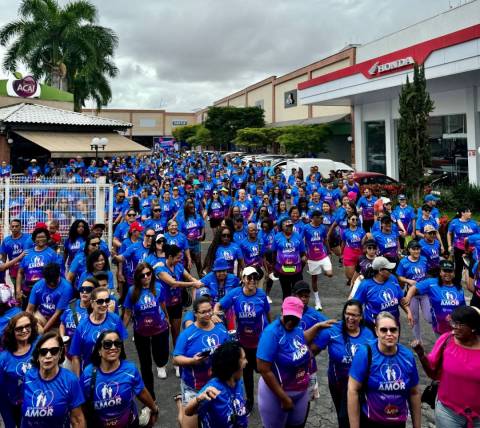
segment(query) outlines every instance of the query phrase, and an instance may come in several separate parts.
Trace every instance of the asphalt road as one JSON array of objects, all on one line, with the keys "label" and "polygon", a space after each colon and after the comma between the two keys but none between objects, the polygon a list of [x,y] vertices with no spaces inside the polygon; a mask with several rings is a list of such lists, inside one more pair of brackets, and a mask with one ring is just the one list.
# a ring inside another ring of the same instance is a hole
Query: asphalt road
[{"label": "asphalt road", "polygon": [[[328,357],[325,351],[317,356],[318,370],[317,374],[320,388],[320,398],[312,403],[306,427],[311,428],[315,427],[332,428],[337,426],[335,410],[328,390],[327,377]],[[343,270],[339,265],[337,257],[333,256],[334,274],[333,278],[319,277],[319,289],[325,314],[329,317],[339,319],[343,305],[347,297],[348,289],[345,285],[345,280]],[[178,427],[176,407],[172,397],[180,392],[179,379],[175,377],[174,370],[170,361],[167,367],[168,378],[164,380],[155,378],[155,390],[160,411],[156,427],[169,428]],[[271,310],[275,318],[280,312],[281,300],[280,284],[276,282],[273,287],[271,296],[273,300]],[[426,350],[430,350],[434,342],[435,338],[430,326],[423,321],[422,326],[422,335]],[[130,338],[126,343],[127,358],[139,362],[132,338],[131,326],[129,330]],[[412,334],[405,317],[401,320],[403,325],[401,343],[408,345],[412,339]],[[434,426],[432,418],[432,413],[428,406],[423,405],[423,412],[422,427]],[[249,420],[250,427],[258,427],[262,426],[256,406]],[[419,363],[417,362],[422,392],[425,385],[429,383]],[[202,255],[205,255],[210,241],[206,241],[202,246]],[[310,282],[309,274],[305,274],[304,279]],[[208,232],[207,239],[211,238]]]}]

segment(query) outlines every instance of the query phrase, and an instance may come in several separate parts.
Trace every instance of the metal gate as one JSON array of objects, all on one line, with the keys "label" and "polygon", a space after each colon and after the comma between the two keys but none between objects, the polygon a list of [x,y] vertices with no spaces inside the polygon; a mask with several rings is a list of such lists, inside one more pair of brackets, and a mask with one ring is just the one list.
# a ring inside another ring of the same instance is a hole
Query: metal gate
[{"label": "metal gate", "polygon": [[91,227],[96,223],[105,223],[106,227],[104,237],[111,249],[112,241],[113,186],[104,182],[79,184],[65,183],[46,184],[42,183],[20,183],[15,179],[6,179],[0,186],[0,228],[1,238],[9,234],[9,221],[15,218],[21,220],[23,233],[32,233],[37,222],[47,222],[53,220],[58,220],[60,226],[59,230],[64,240],[68,235],[69,227],[74,220],[79,219],[86,220]]}]

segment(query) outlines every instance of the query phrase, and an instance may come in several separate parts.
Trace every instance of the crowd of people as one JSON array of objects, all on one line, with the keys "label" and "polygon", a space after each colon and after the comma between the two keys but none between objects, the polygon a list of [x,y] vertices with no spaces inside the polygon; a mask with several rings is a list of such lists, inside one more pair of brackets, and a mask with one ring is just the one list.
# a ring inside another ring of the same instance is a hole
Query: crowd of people
[{"label": "crowd of people", "polygon": [[[327,391],[319,390],[317,358],[328,358],[327,382],[340,428],[405,427],[409,417],[414,428],[422,427],[421,392],[415,354],[427,376],[436,381],[428,387],[435,392],[435,425],[441,428],[480,427],[480,278],[480,228],[468,207],[460,207],[443,234],[437,197],[429,193],[420,207],[414,209],[402,193],[393,202],[388,195],[373,195],[371,189],[357,185],[352,175],[333,172],[324,177],[314,166],[309,172],[292,170],[288,178],[268,162],[224,156],[219,153],[174,152],[115,159],[86,167],[81,157],[70,161],[65,170],[69,181],[81,184],[105,176],[114,186],[113,224],[114,234],[111,248],[104,239],[105,224],[96,222],[89,209],[72,211],[72,207],[90,206],[89,195],[66,191],[57,210],[45,212],[37,205],[34,210],[25,204],[10,206],[10,231],[0,243],[0,411],[5,427],[124,427],[153,426],[163,406],[176,405],[178,421],[162,421],[163,426],[247,428],[250,414],[257,410],[264,428],[304,428],[312,400],[328,400]],[[346,287],[335,292],[346,302],[337,318],[321,296],[332,283],[335,263],[345,274]],[[172,363],[179,390],[173,401],[157,401],[154,384],[168,378],[167,365]],[[53,166],[40,167],[32,160],[24,181],[47,182]],[[428,355],[421,334],[423,323],[430,324],[437,341]],[[272,312],[274,286],[281,289],[280,314]],[[411,327],[414,342],[400,342],[400,333]],[[138,355],[126,355],[125,340],[132,340]],[[9,176],[8,165],[1,164],[0,175]],[[205,241],[207,232],[212,238],[204,255]]]}]

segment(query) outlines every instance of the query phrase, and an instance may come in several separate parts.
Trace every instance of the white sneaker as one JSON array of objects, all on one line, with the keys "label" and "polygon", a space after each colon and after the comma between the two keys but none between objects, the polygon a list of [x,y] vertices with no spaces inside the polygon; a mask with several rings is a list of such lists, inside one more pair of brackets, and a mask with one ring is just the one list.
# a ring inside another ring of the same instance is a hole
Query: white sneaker
[{"label": "white sneaker", "polygon": [[320,301],[318,301],[317,303],[316,301],[315,308],[318,311],[322,311],[323,309],[323,308]]},{"label": "white sneaker", "polygon": [[175,376],[178,378],[180,378],[180,367],[178,366],[174,366],[175,368]]},{"label": "white sneaker", "polygon": [[165,366],[163,367],[157,367],[157,377],[160,379],[165,379],[167,378],[167,374]]},{"label": "white sneaker", "polygon": [[269,304],[272,304],[273,302],[271,298],[269,297],[271,296],[267,296],[267,300]]},{"label": "white sneaker", "polygon": [[269,274],[269,278],[273,281],[277,281],[279,280],[278,277],[276,277],[274,272],[273,272]]},{"label": "white sneaker", "polygon": [[150,408],[146,407],[144,407],[141,412],[140,416],[139,417],[139,425],[142,426],[147,426],[150,420],[151,411]]}]

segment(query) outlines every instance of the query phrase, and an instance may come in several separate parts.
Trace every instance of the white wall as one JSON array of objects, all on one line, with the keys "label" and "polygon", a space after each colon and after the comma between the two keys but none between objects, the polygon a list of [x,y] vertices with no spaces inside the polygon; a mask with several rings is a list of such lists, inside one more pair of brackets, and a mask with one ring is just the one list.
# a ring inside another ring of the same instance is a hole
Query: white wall
[{"label": "white wall", "polygon": [[[358,47],[356,53],[356,63],[390,53],[403,48],[453,32],[478,24],[480,16],[480,1],[477,0],[462,6],[452,9],[430,18],[408,27],[402,30]],[[414,11],[409,12],[414,13]]]}]

